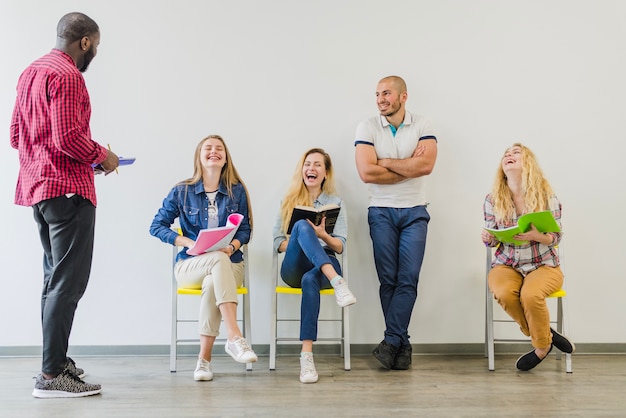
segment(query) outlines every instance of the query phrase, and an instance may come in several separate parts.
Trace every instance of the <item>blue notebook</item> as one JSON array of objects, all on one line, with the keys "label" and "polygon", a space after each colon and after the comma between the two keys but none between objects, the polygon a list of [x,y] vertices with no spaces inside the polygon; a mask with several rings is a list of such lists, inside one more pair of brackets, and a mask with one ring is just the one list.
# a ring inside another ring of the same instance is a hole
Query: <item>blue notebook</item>
[{"label": "blue notebook", "polygon": [[[135,162],[136,158],[132,157],[123,157],[119,156],[119,166],[124,166],[133,164]],[[92,167],[101,169],[101,165],[99,164],[92,164]]]}]

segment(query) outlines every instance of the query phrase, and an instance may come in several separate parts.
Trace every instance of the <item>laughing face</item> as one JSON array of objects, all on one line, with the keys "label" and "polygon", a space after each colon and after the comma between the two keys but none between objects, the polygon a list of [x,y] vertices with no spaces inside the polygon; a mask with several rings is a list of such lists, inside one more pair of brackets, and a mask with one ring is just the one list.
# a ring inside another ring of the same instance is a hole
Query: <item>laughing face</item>
[{"label": "laughing face", "polygon": [[508,173],[512,171],[521,171],[522,167],[522,150],[520,146],[513,146],[506,150],[501,162],[504,173]]},{"label": "laughing face", "polygon": [[314,189],[320,188],[326,176],[326,168],[323,154],[318,153],[312,153],[307,156],[302,167],[302,173],[303,181],[307,189],[315,188]]},{"label": "laughing face", "polygon": [[218,167],[221,169],[226,163],[226,153],[224,145],[220,139],[216,138],[209,138],[203,143],[200,155],[201,163],[205,168],[211,168]]}]

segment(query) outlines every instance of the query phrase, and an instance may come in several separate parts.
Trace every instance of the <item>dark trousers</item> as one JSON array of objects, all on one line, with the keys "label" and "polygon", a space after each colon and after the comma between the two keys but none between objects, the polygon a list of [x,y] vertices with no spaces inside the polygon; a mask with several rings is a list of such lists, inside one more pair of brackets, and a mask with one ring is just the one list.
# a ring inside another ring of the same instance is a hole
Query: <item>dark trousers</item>
[{"label": "dark trousers", "polygon": [[416,299],[420,272],[425,250],[427,227],[430,217],[424,205],[408,208],[370,207],[368,211],[368,219],[373,246],[374,260],[380,284],[379,294],[386,327],[384,340],[391,344],[399,347],[410,344],[408,330],[409,324]]},{"label": "dark trousers", "polygon": [[43,339],[42,373],[56,375],[63,371],[66,363],[69,337],[77,305],[84,293],[88,282],[92,260],[95,220],[95,208],[89,200],[77,195],[68,198],[64,195],[37,203],[33,206],[34,218],[38,225],[40,237],[44,252],[43,263],[44,278],[41,303],[41,312]]}]

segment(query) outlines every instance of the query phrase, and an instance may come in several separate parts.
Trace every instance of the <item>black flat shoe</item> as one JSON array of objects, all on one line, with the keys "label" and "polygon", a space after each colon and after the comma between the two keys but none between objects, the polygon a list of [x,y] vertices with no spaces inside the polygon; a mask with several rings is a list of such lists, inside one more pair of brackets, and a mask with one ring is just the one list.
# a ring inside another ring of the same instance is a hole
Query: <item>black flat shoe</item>
[{"label": "black flat shoe", "polygon": [[564,336],[551,328],[552,338],[552,343],[556,348],[565,353],[570,354],[575,351],[575,345]]},{"label": "black flat shoe", "polygon": [[[535,348],[533,350],[525,354],[518,358],[516,365],[517,369],[524,371],[528,371],[532,369],[542,362],[543,358],[539,358],[535,353]],[[544,358],[546,358],[548,354],[553,350],[551,345],[550,349]]]}]

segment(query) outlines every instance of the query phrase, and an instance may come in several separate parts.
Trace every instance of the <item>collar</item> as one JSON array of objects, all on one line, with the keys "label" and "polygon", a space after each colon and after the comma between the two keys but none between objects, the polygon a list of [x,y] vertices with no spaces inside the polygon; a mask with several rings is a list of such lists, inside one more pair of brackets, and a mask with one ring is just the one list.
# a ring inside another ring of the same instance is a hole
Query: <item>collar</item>
[{"label": "collar", "polygon": [[[405,109],[405,116],[402,125],[410,125],[412,122],[413,118],[411,114],[407,111]],[[386,127],[390,125],[390,124],[386,117],[382,115],[378,114],[381,122],[382,127]]]},{"label": "collar", "polygon": [[317,197],[313,203],[313,204],[317,203],[321,205],[323,205],[327,203],[328,198],[325,192],[323,190],[318,197]]},{"label": "collar", "polygon": [[53,48],[50,53],[58,56],[66,60],[71,63],[75,68],[76,66],[76,64],[71,56],[65,52],[59,49],[55,48]]},{"label": "collar", "polygon": [[[203,182],[201,178],[193,187],[194,187],[194,193],[198,195],[199,194],[204,194],[205,192]],[[227,191],[225,185],[220,181],[218,189],[218,193],[227,194]]]}]

